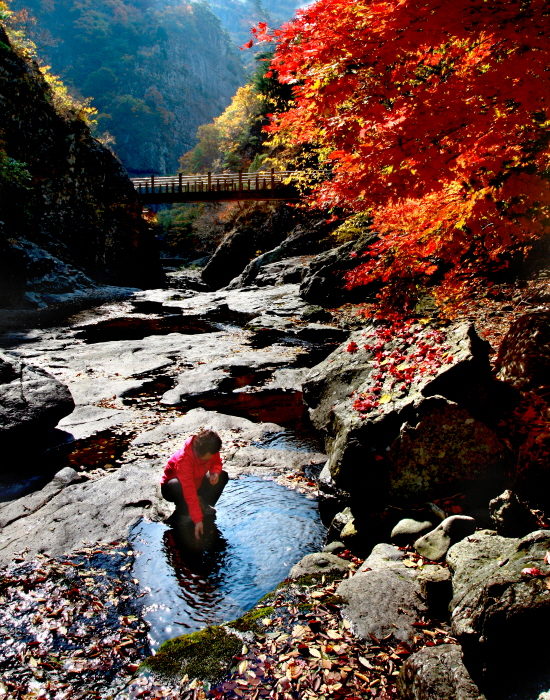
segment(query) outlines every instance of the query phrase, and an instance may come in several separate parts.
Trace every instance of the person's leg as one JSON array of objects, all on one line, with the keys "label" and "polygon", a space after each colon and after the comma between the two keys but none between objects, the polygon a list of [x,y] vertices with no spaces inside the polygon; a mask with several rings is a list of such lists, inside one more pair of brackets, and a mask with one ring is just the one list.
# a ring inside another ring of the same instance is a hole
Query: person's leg
[{"label": "person's leg", "polygon": [[197,492],[199,496],[203,499],[205,503],[211,506],[214,506],[220,497],[223,490],[228,481],[229,477],[227,471],[222,471],[219,476],[218,482],[214,485],[211,484],[206,476]]},{"label": "person's leg", "polygon": [[181,484],[177,478],[174,478],[161,485],[161,492],[164,499],[171,502],[175,503],[177,510],[182,513],[187,514],[188,510],[187,504],[184,498]]}]

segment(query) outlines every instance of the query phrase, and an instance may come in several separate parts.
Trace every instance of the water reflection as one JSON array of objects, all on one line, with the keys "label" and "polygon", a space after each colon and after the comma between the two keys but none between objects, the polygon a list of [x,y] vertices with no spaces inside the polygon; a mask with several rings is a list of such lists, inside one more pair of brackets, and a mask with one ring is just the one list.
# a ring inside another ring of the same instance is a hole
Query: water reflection
[{"label": "water reflection", "polygon": [[218,504],[217,537],[211,549],[203,554],[191,554],[179,547],[173,531],[164,524],[141,521],[134,527],[131,537],[134,550],[139,553],[135,561],[133,574],[140,582],[140,587],[150,589],[143,598],[145,619],[150,623],[151,645],[155,648],[168,638],[199,629],[209,624],[231,620],[241,615],[286,577],[292,565],[307,553],[322,546],[325,530],[319,518],[316,503],[302,494],[287,489],[273,482],[248,476],[228,483]]}]

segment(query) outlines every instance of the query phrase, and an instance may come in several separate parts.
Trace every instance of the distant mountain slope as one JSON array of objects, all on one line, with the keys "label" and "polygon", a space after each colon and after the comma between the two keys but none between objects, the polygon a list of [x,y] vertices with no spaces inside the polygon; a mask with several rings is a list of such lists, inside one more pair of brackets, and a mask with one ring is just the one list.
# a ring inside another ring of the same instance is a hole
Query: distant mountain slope
[{"label": "distant mountain slope", "polygon": [[16,0],[10,4],[13,10],[27,10],[36,20],[34,35],[40,55],[65,82],[82,96],[93,98],[93,104],[98,110],[98,134],[111,134],[114,139],[112,147],[130,173],[175,172],[179,157],[195,145],[197,128],[222,112],[245,79],[245,71],[238,51],[207,3],[169,2],[163,3],[146,0]]},{"label": "distant mountain slope", "polygon": [[[240,47],[251,38],[250,28],[261,21],[265,21],[272,27],[276,27],[292,18],[296,9],[305,3],[298,0],[208,0],[213,12],[218,17],[236,45]],[[241,54],[243,60],[248,67],[253,67],[254,50],[247,50]],[[264,46],[256,50],[265,50]]]}]

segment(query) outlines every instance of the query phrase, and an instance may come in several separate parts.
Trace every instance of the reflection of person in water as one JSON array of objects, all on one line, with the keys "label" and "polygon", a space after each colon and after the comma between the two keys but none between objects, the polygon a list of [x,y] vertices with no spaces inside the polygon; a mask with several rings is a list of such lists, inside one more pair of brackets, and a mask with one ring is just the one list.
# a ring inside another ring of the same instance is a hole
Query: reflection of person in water
[{"label": "reflection of person in water", "polygon": [[221,440],[218,434],[210,430],[203,430],[186,441],[183,448],[170,457],[161,480],[161,492],[165,499],[176,504],[175,519],[180,524],[192,521],[195,527],[195,537],[198,541],[204,535],[203,517],[215,519],[215,504],[219,498],[228,480],[228,473],[222,470],[222,463],[219,451],[221,447]]}]

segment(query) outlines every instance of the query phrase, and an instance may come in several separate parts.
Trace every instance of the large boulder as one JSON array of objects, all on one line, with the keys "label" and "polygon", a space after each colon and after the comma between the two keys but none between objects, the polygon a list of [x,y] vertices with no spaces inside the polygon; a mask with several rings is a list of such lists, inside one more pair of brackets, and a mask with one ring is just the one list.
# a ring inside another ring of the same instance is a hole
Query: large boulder
[{"label": "large boulder", "polygon": [[4,441],[23,438],[31,435],[35,438],[52,430],[62,418],[73,411],[75,404],[67,386],[42,369],[25,363],[14,357],[0,353],[0,441]]},{"label": "large boulder", "polygon": [[[330,494],[337,490],[347,503],[359,519],[391,502],[400,505],[429,501],[467,487],[488,488],[489,498],[497,495],[506,483],[511,461],[510,452],[491,428],[506,405],[507,388],[491,378],[487,344],[479,338],[471,324],[458,323],[442,331],[414,325],[393,332],[383,327],[374,326],[352,333],[348,340],[311,371],[304,385],[304,398],[315,426],[324,432],[329,459],[321,478],[321,492]],[[334,504],[332,516],[342,508]]]},{"label": "large boulder", "polygon": [[452,631],[465,650],[466,664],[488,697],[511,697],[514,690],[521,687],[528,697],[526,684],[534,683],[530,690],[543,689],[550,677],[547,668],[547,630],[550,623],[550,567],[547,554],[550,547],[550,531],[536,531],[521,539],[504,538],[490,532],[481,532],[458,543],[449,550],[447,560],[453,570]]},{"label": "large boulder", "polygon": [[406,567],[402,561],[403,553],[396,548],[386,544],[378,544],[359,570],[352,578],[345,579],[337,588],[337,594],[344,599],[343,613],[353,624],[354,630],[360,637],[371,642],[373,638],[387,638],[389,634],[398,641],[410,641],[417,630],[413,625],[427,611],[427,607],[421,595],[420,586],[416,579],[417,573]]},{"label": "large boulder", "polygon": [[461,648],[457,645],[444,644],[433,647],[426,647],[413,654],[406,660],[401,669],[397,681],[398,697],[402,700],[485,700],[485,697],[473,681],[464,665]]}]

